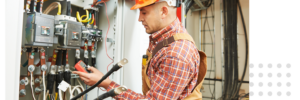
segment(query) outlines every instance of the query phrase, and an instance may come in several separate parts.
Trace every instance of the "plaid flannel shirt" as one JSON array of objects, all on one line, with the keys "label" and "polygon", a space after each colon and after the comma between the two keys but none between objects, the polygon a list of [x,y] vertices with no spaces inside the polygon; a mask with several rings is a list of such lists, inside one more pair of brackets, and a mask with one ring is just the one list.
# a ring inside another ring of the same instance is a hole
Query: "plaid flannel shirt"
[{"label": "plaid flannel shirt", "polygon": [[[200,63],[200,59],[199,54],[196,46],[192,42],[185,40],[179,40],[172,43],[167,47],[164,47],[155,54],[151,54],[154,55],[149,64],[147,72],[148,77],[150,81],[151,86],[149,91],[144,95],[140,93],[137,93],[129,89],[127,91],[120,94],[114,97],[115,99],[122,100],[136,100],[140,99],[161,100],[167,100],[182,99],[190,95],[192,91],[196,85],[198,72]],[[177,33],[184,33],[189,34],[186,30],[181,24],[178,18],[168,26],[150,35],[150,41],[148,49],[151,53],[159,42],[172,36]],[[112,81],[107,90],[108,91],[119,86],[121,86],[116,83]]]}]

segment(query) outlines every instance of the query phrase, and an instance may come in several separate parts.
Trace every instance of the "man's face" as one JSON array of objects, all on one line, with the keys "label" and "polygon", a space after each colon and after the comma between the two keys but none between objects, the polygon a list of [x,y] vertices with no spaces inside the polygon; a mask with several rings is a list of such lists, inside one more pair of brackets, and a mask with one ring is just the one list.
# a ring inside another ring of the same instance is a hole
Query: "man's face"
[{"label": "man's face", "polygon": [[146,30],[146,33],[151,34],[159,30],[160,22],[160,18],[159,11],[152,6],[154,5],[149,5],[151,6],[148,6],[141,8],[140,9],[139,21],[142,22],[142,23],[144,26]]}]

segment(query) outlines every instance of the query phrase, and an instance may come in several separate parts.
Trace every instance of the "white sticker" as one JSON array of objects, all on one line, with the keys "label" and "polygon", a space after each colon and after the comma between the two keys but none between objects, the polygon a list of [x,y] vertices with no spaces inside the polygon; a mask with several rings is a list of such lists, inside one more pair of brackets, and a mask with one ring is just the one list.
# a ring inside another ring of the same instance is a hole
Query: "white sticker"
[{"label": "white sticker", "polygon": [[63,80],[60,84],[59,83],[58,89],[62,90],[64,93],[66,91],[69,86],[70,88],[70,84],[69,84]]}]

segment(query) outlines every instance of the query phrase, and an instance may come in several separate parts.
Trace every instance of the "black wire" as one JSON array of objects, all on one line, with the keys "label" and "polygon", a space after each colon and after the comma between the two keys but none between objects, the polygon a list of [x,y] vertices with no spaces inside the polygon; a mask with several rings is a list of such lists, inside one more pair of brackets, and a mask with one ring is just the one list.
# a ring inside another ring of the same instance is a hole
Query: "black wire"
[{"label": "black wire", "polygon": [[[241,7],[239,0],[237,0],[240,13],[240,15],[242,20],[244,31],[245,37],[246,51],[245,63],[244,68],[243,74],[241,80],[242,82],[244,79],[247,68],[248,60],[248,39],[247,32],[245,24],[243,15]],[[238,89],[242,88],[241,87],[241,83],[242,85],[241,81],[238,86]]]}]

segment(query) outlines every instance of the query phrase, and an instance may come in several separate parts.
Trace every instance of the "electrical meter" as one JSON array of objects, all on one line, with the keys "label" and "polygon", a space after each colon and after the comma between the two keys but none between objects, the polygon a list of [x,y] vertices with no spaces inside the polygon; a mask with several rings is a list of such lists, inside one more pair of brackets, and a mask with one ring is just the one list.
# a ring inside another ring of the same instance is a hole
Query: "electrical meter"
[{"label": "electrical meter", "polygon": [[70,16],[62,15],[56,15],[55,18],[55,37],[54,39],[56,43],[57,41],[59,45],[58,48],[67,48],[74,49],[79,48],[83,45],[81,44],[82,28],[82,23],[76,21],[76,18]]},{"label": "electrical meter", "polygon": [[24,13],[24,23],[23,27],[24,29],[23,33],[26,33],[23,35],[23,39],[25,39],[25,46],[53,46],[54,27],[54,16],[50,15],[43,14],[36,12],[32,12],[34,13]]}]

